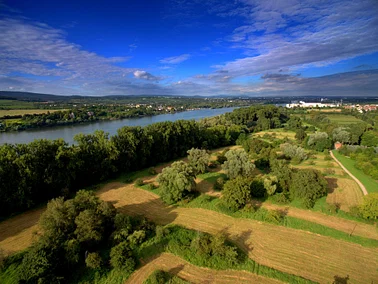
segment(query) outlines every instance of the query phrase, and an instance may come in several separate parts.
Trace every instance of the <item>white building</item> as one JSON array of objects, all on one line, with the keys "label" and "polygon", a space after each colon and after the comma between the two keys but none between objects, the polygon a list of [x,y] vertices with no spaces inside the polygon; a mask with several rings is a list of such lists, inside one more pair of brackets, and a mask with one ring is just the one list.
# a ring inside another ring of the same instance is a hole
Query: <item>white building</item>
[{"label": "white building", "polygon": [[299,101],[299,103],[296,103],[286,104],[286,107],[289,108],[299,107],[306,108],[315,108],[332,107],[338,107],[339,105],[339,104],[321,103],[322,102],[307,103],[303,101]]}]

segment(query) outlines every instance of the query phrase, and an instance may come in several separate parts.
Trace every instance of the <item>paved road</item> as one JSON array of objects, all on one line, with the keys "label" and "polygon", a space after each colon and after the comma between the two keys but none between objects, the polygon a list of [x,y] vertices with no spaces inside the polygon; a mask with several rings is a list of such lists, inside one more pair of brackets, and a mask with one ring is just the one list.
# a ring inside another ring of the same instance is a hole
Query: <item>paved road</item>
[{"label": "paved road", "polygon": [[338,165],[340,165],[343,170],[350,176],[355,180],[361,189],[364,195],[367,195],[368,193],[365,187],[351,172],[344,167],[342,163],[338,161],[336,157],[334,155],[332,151],[330,151],[330,153],[331,157],[335,160]]}]

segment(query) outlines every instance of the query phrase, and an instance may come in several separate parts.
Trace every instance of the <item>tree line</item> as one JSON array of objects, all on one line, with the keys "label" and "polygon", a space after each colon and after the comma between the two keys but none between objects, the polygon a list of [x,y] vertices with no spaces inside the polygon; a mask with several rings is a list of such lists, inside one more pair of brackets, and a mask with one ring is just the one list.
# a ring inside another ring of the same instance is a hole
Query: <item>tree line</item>
[{"label": "tree line", "polygon": [[[221,116],[210,122],[182,121],[157,123],[144,127],[124,127],[118,130],[117,135],[110,137],[101,130],[88,135],[80,134],[75,137],[76,145],[69,145],[62,140],[36,140],[28,144],[7,144],[0,146],[0,216],[4,217],[16,212],[24,211],[57,196],[68,195],[82,188],[92,185],[120,174],[134,171],[185,156],[188,149],[195,148],[210,149],[234,144],[240,134],[254,130],[246,128],[244,124],[270,128],[278,126],[278,123],[270,124],[263,123],[266,119],[270,121],[275,113],[280,113],[279,117],[280,125],[287,120],[287,116],[283,115],[281,108],[260,106],[236,110],[232,116]],[[248,119],[243,116],[248,112]],[[224,119],[230,122],[223,124]],[[244,118],[238,119],[239,115]]]}]

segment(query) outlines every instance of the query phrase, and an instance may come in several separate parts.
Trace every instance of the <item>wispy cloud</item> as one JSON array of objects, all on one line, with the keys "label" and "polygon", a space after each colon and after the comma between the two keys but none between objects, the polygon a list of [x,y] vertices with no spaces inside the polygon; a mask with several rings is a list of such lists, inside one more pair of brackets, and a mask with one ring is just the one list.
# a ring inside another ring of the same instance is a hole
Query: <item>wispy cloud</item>
[{"label": "wispy cloud", "polygon": [[29,22],[13,19],[2,19],[0,22],[0,33],[2,36],[0,43],[0,74],[7,74],[13,72],[20,72],[33,75],[46,76],[60,76],[66,79],[75,78],[100,78],[115,74],[122,75],[132,72],[132,69],[121,68],[112,64],[125,61],[128,57],[114,57],[106,58],[95,53],[84,50],[81,46],[68,42],[65,38],[65,33],[60,30],[52,28],[46,24],[35,22]]},{"label": "wispy cloud", "polygon": [[174,56],[165,58],[160,60],[160,63],[167,64],[177,64],[185,61],[189,59],[190,58],[190,54],[181,54],[183,55]]},{"label": "wispy cloud", "polygon": [[285,68],[296,68],[310,65],[317,66],[322,66],[337,62],[341,60],[378,51],[377,31],[378,25],[378,3],[374,0],[348,1],[350,0],[315,1],[311,0],[303,1],[296,0],[280,1],[264,1],[242,0],[248,10],[248,14],[245,9],[239,14],[245,18],[246,24],[235,29],[232,35],[227,38],[233,48],[242,49],[247,56],[218,66],[218,70],[226,70],[233,77],[254,75]]}]

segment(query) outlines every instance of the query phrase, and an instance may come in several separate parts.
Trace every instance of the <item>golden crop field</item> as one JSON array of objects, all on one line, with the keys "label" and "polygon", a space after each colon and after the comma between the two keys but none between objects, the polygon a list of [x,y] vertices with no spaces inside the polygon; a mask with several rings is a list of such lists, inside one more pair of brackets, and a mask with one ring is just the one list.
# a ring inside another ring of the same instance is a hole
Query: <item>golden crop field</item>
[{"label": "golden crop field", "polygon": [[153,193],[137,188],[132,185],[126,185],[119,183],[111,183],[100,190],[99,195],[103,200],[112,202],[120,211],[132,215],[143,215],[159,224],[177,224],[190,229],[202,231],[212,234],[223,233],[245,251],[252,259],[261,264],[292,274],[323,283],[330,282],[335,275],[349,275],[352,283],[369,283],[374,279],[378,279],[378,250],[374,248],[368,248],[355,244],[307,232],[245,219],[236,219],[213,211],[196,208],[179,208],[165,205],[159,197]]},{"label": "golden crop field", "polygon": [[253,274],[246,271],[228,270],[215,270],[196,266],[191,264],[177,256],[167,253],[163,253],[153,258],[146,260],[144,265],[135,271],[127,281],[126,283],[135,284],[142,284],[148,277],[151,273],[158,269],[165,271],[171,274],[176,275],[180,278],[190,282],[191,283],[221,283],[219,284],[234,283],[282,283],[282,282],[269,278],[264,277]]}]

